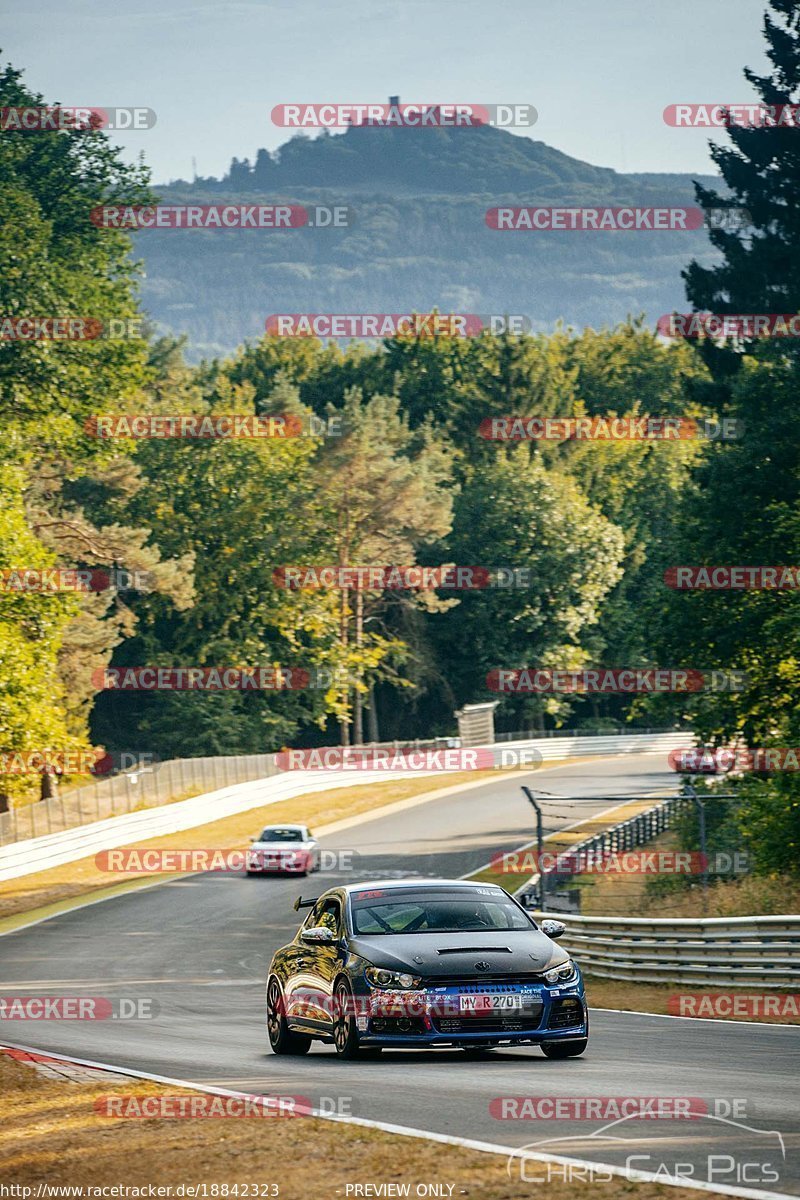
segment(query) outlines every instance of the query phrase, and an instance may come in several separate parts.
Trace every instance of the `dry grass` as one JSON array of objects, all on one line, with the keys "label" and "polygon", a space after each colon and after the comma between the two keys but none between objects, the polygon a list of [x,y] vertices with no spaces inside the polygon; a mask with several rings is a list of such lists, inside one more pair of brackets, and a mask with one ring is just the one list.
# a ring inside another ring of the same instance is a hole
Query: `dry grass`
[{"label": "dry grass", "polygon": [[[181,1090],[133,1080],[127,1085],[80,1084],[43,1080],[33,1069],[0,1054],[0,1090],[4,1097],[0,1145],[4,1183],[35,1187],[41,1182],[65,1186],[168,1186],[206,1184],[210,1196],[212,1184],[279,1184],[279,1200],[339,1200],[349,1183],[409,1183],[412,1196],[418,1183],[452,1185],[452,1197],[474,1197],[483,1200],[513,1200],[537,1186],[508,1177],[505,1157],[305,1117],[297,1119],[116,1119],[97,1115],[92,1102],[102,1095],[150,1095]],[[695,1200],[696,1194],[687,1189],[632,1183],[616,1178],[612,1183],[549,1183],[547,1200],[611,1200],[619,1195],[636,1200]]]},{"label": "dry grass", "polygon": [[[669,1015],[668,998],[683,994],[724,995],[733,994],[744,997],[756,995],[761,999],[767,993],[744,988],[725,989],[719,986],[692,984],[658,984],[636,983],[585,976],[587,997],[590,1007]],[[800,1016],[795,1015],[779,1016],[770,1015],[758,1016],[739,1016],[732,1014],[723,1019],[794,1025],[800,1024]],[[773,989],[769,989],[770,997],[777,994]]]},{"label": "dry grass", "polygon": [[[790,914],[800,912],[800,881],[784,876],[745,876],[710,882],[705,899],[699,881],[686,888],[681,877],[675,877],[673,886],[655,888],[653,875],[609,873],[578,876],[569,884],[581,889],[581,914],[589,916],[601,915],[690,918]],[[645,852],[679,850],[676,833],[668,832],[645,845]]]}]

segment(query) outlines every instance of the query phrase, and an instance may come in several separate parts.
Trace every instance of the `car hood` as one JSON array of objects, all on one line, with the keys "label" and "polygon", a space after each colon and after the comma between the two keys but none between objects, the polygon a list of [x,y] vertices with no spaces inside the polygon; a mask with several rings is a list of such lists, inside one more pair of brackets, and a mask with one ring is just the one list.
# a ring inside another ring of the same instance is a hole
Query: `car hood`
[{"label": "car hood", "polygon": [[310,849],[312,844],[309,842],[296,842],[292,843],[284,842],[259,842],[250,843],[250,849],[271,852],[287,852],[292,853]]},{"label": "car hood", "polygon": [[[487,931],[483,932],[451,933],[421,933],[368,936],[356,936],[349,941],[351,951],[377,966],[393,970],[404,970],[431,979],[459,976],[473,976],[505,974],[513,975],[540,972],[564,962],[569,955],[541,931]],[[477,961],[490,963],[489,969],[476,970]]]}]

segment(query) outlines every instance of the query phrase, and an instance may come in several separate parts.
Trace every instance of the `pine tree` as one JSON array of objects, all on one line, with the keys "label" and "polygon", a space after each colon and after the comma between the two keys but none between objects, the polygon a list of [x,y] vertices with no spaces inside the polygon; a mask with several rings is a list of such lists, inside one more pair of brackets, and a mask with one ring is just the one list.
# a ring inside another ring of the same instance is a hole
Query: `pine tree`
[{"label": "pine tree", "polygon": [[[797,129],[790,125],[749,127],[732,125],[728,131],[731,145],[711,145],[711,155],[730,191],[728,196],[695,184],[697,199],[704,210],[722,207],[742,207],[749,215],[746,227],[738,231],[711,229],[711,242],[723,253],[723,262],[707,268],[692,260],[684,274],[688,297],[695,308],[724,313],[797,313],[800,309],[800,148]],[[747,68],[744,76],[754,86],[765,107],[797,105],[800,100],[800,6],[796,0],[768,0],[776,19],[765,13],[764,30],[772,72],[762,76]],[[718,376],[736,365],[729,352],[719,355],[706,345],[706,356]],[[780,352],[785,352],[790,342],[781,341]]]}]

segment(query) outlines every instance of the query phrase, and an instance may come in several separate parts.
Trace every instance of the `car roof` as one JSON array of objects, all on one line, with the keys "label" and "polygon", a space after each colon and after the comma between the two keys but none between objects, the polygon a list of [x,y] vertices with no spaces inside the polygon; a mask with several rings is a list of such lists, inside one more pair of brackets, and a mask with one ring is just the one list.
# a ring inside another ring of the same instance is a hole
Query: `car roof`
[{"label": "car roof", "polygon": [[461,879],[432,879],[425,877],[409,877],[402,879],[380,880],[370,880],[352,884],[341,885],[339,889],[347,894],[369,890],[378,889],[386,891],[414,887],[423,887],[433,889],[445,889],[462,888],[466,890],[491,888],[503,892],[501,885],[487,884]]},{"label": "car roof", "polygon": [[268,828],[294,830],[306,830],[307,826],[306,825],[281,822],[273,822],[275,823],[270,823],[262,827],[264,829]]}]

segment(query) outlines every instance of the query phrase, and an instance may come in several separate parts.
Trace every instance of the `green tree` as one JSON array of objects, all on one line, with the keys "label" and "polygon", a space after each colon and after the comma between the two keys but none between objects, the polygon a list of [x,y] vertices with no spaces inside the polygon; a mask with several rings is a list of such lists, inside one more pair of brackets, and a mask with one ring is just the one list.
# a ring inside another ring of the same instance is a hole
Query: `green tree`
[{"label": "green tree", "polygon": [[[134,202],[148,196],[144,171],[124,166],[100,132],[74,130],[30,135],[6,131],[0,139],[0,312],[6,318],[80,318],[103,322],[137,316],[129,236],[96,228],[89,217],[95,205],[124,197]],[[80,477],[109,458],[108,448],[86,436],[83,423],[95,412],[131,401],[144,381],[145,346],[133,340],[112,341],[101,337],[94,340],[0,340],[0,410],[4,431],[0,459],[7,511],[0,532],[0,559],[8,567],[80,565],[61,552],[55,533],[58,517],[49,504],[63,504],[63,483]],[[0,750],[42,748],[43,741],[61,748],[86,744],[85,693],[76,704],[74,679],[62,669],[73,625],[89,602],[63,596],[2,594],[0,598],[0,687],[5,698],[0,726]],[[0,107],[41,106],[46,102],[23,84],[20,72],[7,65],[0,70]]]},{"label": "green tree", "polygon": [[[527,586],[489,588],[463,594],[456,612],[435,618],[440,662],[445,663],[454,701],[458,704],[488,697],[486,678],[491,669],[532,666],[577,669],[592,660],[591,632],[601,618],[603,601],[621,576],[623,533],[586,500],[574,480],[548,470],[538,457],[529,462],[526,448],[521,448],[470,477],[456,502],[452,532],[442,547],[447,560],[462,564],[526,569],[530,574]],[[508,696],[503,708],[519,720],[547,713],[560,720],[569,710],[568,703],[555,696],[542,700]]]},{"label": "green tree", "polygon": [[[347,394],[342,412],[344,437],[327,440],[318,465],[323,510],[333,541],[336,562],[340,567],[413,563],[419,546],[443,536],[450,527],[452,508],[451,466],[448,452],[427,423],[413,432],[396,396],[377,395],[366,401],[355,388]],[[363,743],[363,695],[368,692],[378,665],[401,649],[397,639],[367,629],[367,623],[374,620],[382,598],[361,588],[341,590],[340,646],[353,678],[353,737],[356,744]],[[342,701],[341,735],[343,744],[349,744],[349,684],[345,685]]]},{"label": "green tree", "polygon": [[[737,232],[721,228],[710,231],[711,241],[722,253],[722,262],[706,268],[694,260],[684,273],[688,297],[696,309],[730,313],[793,312],[800,311],[800,215],[797,204],[800,171],[793,126],[731,127],[727,130],[731,145],[713,144],[710,151],[730,192],[724,196],[715,190],[696,185],[697,199],[704,209],[734,206],[746,209],[752,228]],[[800,98],[800,10],[795,0],[771,0],[764,21],[766,53],[772,69],[764,76],[746,68],[744,73],[766,106],[795,106]],[[708,346],[709,355],[714,358],[713,347]]]},{"label": "green tree", "polygon": [[[759,343],[702,343],[699,350],[713,371],[712,401],[741,424],[742,436],[734,443],[713,447],[695,473],[675,540],[675,564],[796,565],[800,546],[800,360],[790,343],[766,340]],[[680,594],[665,598],[659,629],[665,648],[692,664],[744,669],[749,679],[742,691],[700,696],[690,713],[699,736],[720,743],[737,737],[752,745],[796,745],[800,737],[798,597],[793,593],[745,591]],[[800,223],[796,203],[800,172],[792,128],[730,128],[730,145],[714,146],[712,153],[730,190],[729,200],[708,189],[698,188],[698,199],[705,209],[729,202],[747,208],[753,228],[743,233],[712,232],[712,240],[722,254],[722,262],[707,269],[692,261],[685,274],[688,296],[695,308],[732,313],[797,312],[800,308]],[[744,842],[751,847],[758,871],[798,870],[800,835],[800,786],[792,773],[752,778],[737,786],[742,800],[735,817]],[[800,11],[794,0],[771,0],[764,27],[771,70],[765,76],[744,72],[766,105],[795,105],[800,97]]]}]

